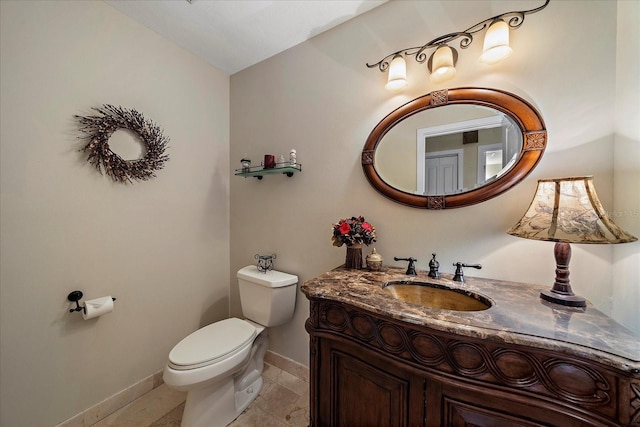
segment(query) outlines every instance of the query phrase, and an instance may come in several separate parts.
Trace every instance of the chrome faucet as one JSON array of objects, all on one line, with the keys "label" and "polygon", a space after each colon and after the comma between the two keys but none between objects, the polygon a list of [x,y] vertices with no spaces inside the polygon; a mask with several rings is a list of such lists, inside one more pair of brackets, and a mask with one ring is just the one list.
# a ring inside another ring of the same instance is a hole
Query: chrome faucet
[{"label": "chrome faucet", "polygon": [[463,267],[470,267],[478,269],[482,268],[481,264],[466,264],[459,262],[452,264],[457,267],[453,278],[453,281],[464,282],[464,276]]},{"label": "chrome faucet", "polygon": [[406,258],[393,257],[395,261],[407,261],[409,262],[408,267],[406,273],[406,275],[413,275],[413,276],[417,275],[414,264],[414,263],[418,260],[412,257]]}]

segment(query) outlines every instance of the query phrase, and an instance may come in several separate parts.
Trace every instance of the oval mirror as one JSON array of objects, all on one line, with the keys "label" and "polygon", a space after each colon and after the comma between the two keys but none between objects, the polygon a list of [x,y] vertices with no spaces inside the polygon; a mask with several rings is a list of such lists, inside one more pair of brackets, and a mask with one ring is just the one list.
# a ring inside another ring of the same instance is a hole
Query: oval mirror
[{"label": "oval mirror", "polygon": [[367,139],[362,154],[362,164],[365,175],[374,188],[390,199],[409,206],[430,209],[442,209],[466,206],[485,201],[506,191],[526,177],[539,161],[546,147],[546,132],[542,118],[534,107],[516,95],[494,89],[476,88],[458,88],[434,92],[415,99],[393,111],[376,126]]}]

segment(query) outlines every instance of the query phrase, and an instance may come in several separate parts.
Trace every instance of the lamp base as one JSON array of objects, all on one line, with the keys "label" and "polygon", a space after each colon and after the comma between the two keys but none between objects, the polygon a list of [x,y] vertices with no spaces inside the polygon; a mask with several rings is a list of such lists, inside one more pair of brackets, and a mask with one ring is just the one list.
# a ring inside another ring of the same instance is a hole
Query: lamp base
[{"label": "lamp base", "polygon": [[571,287],[569,277],[569,262],[571,258],[571,248],[569,243],[563,242],[556,242],[554,249],[554,254],[556,261],[556,276],[553,288],[550,290],[541,292],[540,297],[545,300],[554,303],[574,307],[586,307],[586,299],[574,294]]},{"label": "lamp base", "polygon": [[540,292],[540,298],[549,302],[572,307],[586,307],[586,298],[578,296],[574,294],[570,295],[563,294],[555,292],[552,290],[547,291]]}]

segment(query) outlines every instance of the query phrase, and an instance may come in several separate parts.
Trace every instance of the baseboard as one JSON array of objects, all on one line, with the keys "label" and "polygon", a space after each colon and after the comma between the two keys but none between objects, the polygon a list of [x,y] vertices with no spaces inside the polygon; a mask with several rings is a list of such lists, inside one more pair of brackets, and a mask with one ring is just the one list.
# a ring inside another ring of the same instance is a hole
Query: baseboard
[{"label": "baseboard", "polygon": [[307,382],[309,381],[309,368],[302,364],[286,357],[268,350],[265,355],[264,359],[265,363],[267,363],[283,370]]},{"label": "baseboard", "polygon": [[143,379],[97,404],[87,409],[73,417],[57,425],[56,427],[90,427],[116,411],[127,405],[146,393],[163,384],[162,375],[164,370],[161,370]]}]

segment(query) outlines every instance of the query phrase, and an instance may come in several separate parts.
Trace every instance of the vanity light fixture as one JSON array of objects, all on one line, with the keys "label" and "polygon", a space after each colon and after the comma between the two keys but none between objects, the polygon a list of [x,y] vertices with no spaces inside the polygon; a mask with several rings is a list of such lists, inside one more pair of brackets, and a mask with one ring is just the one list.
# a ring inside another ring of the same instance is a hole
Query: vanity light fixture
[{"label": "vanity light fixture", "polygon": [[[378,68],[382,72],[389,70],[388,81],[385,87],[394,91],[407,86],[405,57],[414,56],[417,63],[423,63],[428,60],[427,64],[431,80],[435,84],[442,83],[455,77],[456,71],[457,51],[448,45],[455,40],[460,39],[460,48],[465,49],[471,45],[474,35],[486,30],[483,51],[480,60],[488,64],[494,64],[509,56],[512,50],[509,44],[509,31],[520,27],[524,21],[525,16],[541,11],[549,4],[550,0],[546,0],[542,6],[529,10],[508,12],[484,20],[463,31],[446,34],[438,37],[421,46],[406,48],[387,55],[375,64],[365,64],[369,68]],[[429,57],[426,52],[430,49],[436,49]]]},{"label": "vanity light fixture", "polygon": [[596,194],[592,176],[539,180],[536,192],[530,206],[520,221],[510,229],[506,233],[523,238],[555,242],[554,254],[556,261],[556,277],[552,290],[541,292],[540,297],[544,300],[565,306],[586,307],[586,298],[575,295],[572,290],[569,277],[569,263],[571,256],[570,243],[601,244],[626,243],[636,241],[637,238],[618,227],[612,220],[604,209]]}]

